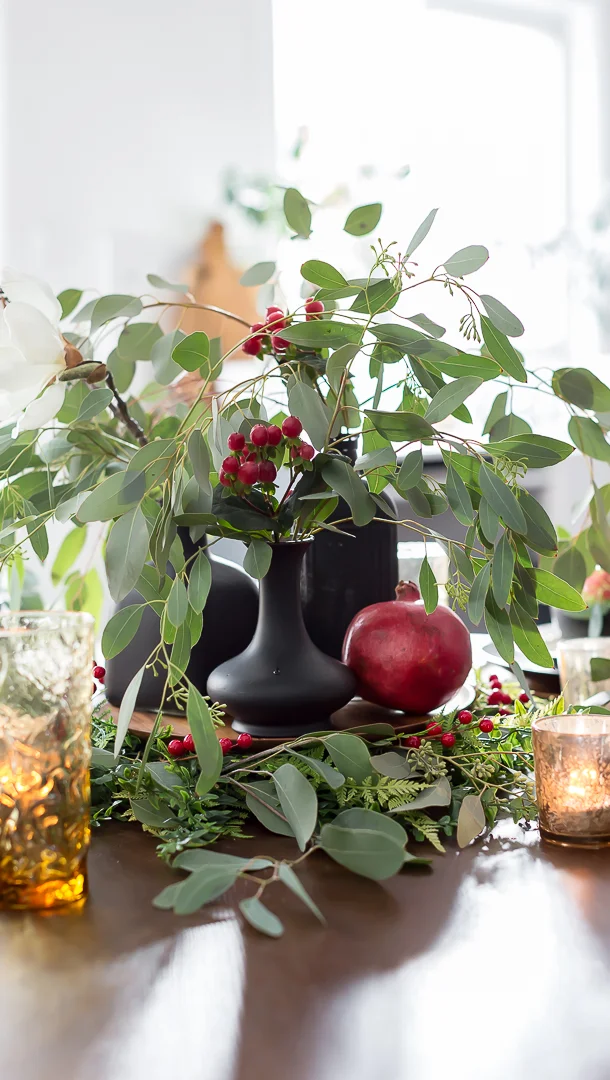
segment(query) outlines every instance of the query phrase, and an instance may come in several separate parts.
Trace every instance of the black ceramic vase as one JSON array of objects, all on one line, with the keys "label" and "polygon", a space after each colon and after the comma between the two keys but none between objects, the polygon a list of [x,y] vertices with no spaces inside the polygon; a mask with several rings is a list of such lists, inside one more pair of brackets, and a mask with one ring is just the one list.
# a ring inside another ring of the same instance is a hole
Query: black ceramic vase
[{"label": "black ceramic vase", "polygon": [[258,623],[253,640],[243,652],[216,668],[208,678],[207,692],[214,701],[226,704],[235,729],[264,737],[291,737],[328,727],[331,714],[346,704],[355,692],[356,678],[346,666],[321,652],[310,639],[303,619],[300,591],[302,560],[312,541],[273,543],[270,569],[261,582]]},{"label": "black ceramic vase", "polygon": [[[322,530],[306,554],[302,583],[302,597],[306,627],[314,643],[324,652],[337,658],[341,657],[344,637],[351,620],[363,608],[372,604],[395,599],[395,588],[398,582],[397,527],[388,517],[387,521],[373,521],[360,528],[350,523],[341,526],[350,536]],[[357,439],[346,439],[340,444],[343,454],[354,464],[357,454]],[[346,502],[340,498],[337,508],[328,521],[348,518],[351,512]],[[377,516],[386,517],[380,509]]]},{"label": "black ceramic vase", "polygon": [[[210,591],[203,614],[203,630],[199,640],[193,648],[186,675],[204,695],[208,677],[213,669],[241,651],[251,640],[255,630],[258,611],[258,589],[251,577],[239,566],[210,552],[209,556],[212,570]],[[127,687],[133,676],[146,661],[160,640],[160,621],[151,608],[146,608],[138,631],[128,646],[106,664],[106,695],[111,704],[119,706]],[[160,704],[164,683],[163,673],[155,677],[151,669],[147,669],[144,673],[136,705],[140,709],[148,711],[157,710]],[[186,558],[207,541],[205,537],[196,545],[192,543],[186,529],[180,529],[180,533]],[[142,602],[142,597],[134,590],[119,604],[118,609]]]}]

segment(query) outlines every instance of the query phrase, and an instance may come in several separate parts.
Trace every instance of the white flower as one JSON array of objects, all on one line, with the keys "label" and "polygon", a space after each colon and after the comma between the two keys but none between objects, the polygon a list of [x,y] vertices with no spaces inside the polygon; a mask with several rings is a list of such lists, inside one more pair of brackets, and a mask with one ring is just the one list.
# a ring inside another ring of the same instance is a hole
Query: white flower
[{"label": "white flower", "polygon": [[64,345],[58,329],[61,312],[61,307],[49,286],[36,278],[6,268],[0,283],[9,302],[0,311],[0,422],[5,422],[29,407],[17,423],[21,431],[41,427],[54,417],[61,407],[66,389],[65,384],[55,382],[56,377],[65,367]]}]

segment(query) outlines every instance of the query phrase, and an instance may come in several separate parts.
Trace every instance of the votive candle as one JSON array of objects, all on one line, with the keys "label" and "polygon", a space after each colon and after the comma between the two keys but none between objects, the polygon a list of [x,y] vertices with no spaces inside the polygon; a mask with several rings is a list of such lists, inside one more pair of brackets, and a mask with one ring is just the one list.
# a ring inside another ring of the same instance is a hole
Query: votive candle
[{"label": "votive candle", "polygon": [[536,792],[541,836],[550,842],[564,846],[578,846],[601,847],[610,845],[610,716],[594,714],[565,714],[538,718],[532,722],[532,736],[536,781]]}]

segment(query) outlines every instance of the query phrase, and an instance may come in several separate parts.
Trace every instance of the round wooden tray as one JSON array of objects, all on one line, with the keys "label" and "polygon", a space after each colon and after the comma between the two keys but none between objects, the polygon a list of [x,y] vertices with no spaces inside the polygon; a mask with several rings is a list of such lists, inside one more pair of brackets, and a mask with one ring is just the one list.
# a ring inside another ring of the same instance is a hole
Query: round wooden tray
[{"label": "round wooden tray", "polygon": [[[409,733],[422,729],[431,716],[437,716],[457,708],[467,708],[473,701],[475,694],[474,686],[467,682],[448,703],[432,713],[420,716],[408,715],[396,710],[392,710],[355,698],[331,717],[332,729],[344,730],[381,722],[390,724],[398,731]],[[151,732],[155,718],[155,713],[135,711],[130,724],[130,731],[146,738]],[[183,737],[188,733],[189,729],[186,719],[176,716],[164,716],[164,726],[171,724],[173,733],[178,737]],[[235,741],[239,733],[230,726],[230,718],[226,715],[227,724],[216,729],[218,738],[228,737]],[[266,749],[287,740],[280,738],[264,738],[254,737],[253,741],[258,749]],[[111,706],[111,711],[116,720],[118,708]]]}]

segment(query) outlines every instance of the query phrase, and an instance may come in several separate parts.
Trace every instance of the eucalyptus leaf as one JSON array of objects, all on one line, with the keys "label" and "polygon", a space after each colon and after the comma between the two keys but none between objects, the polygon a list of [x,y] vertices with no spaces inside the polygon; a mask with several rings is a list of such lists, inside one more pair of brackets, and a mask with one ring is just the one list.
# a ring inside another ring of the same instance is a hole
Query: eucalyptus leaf
[{"label": "eucalyptus leaf", "polygon": [[332,388],[337,395],[340,389],[342,379],[347,366],[358,354],[361,347],[357,344],[348,343],[340,347],[330,354],[326,366],[326,375]]},{"label": "eucalyptus leaf", "polygon": [[330,348],[335,349],[346,343],[360,343],[363,332],[363,327],[354,323],[350,324],[334,320],[326,320],[321,319],[309,321],[294,323],[281,331],[282,338],[301,347],[313,349]]},{"label": "eucalyptus leaf", "polygon": [[207,494],[211,494],[212,490],[210,478],[211,464],[209,451],[204,437],[200,429],[195,428],[191,434],[188,441],[188,450],[189,458],[193,467],[193,472],[199,486],[202,491]]},{"label": "eucalyptus leaf", "polygon": [[525,533],[527,529],[526,519],[517,499],[513,492],[498,474],[494,472],[484,463],[479,470],[479,480],[481,491],[492,508],[505,523],[510,528],[519,533]]},{"label": "eucalyptus leaf", "polygon": [[449,259],[444,262],[445,269],[447,273],[455,277],[461,277],[472,273],[478,270],[487,262],[489,255],[488,249],[481,245],[470,245],[455,252]]},{"label": "eucalyptus leaf", "polygon": [[113,392],[109,389],[105,387],[99,387],[91,390],[84,399],[80,407],[76,422],[82,422],[91,420],[107,409],[113,399]]},{"label": "eucalyptus leaf", "polygon": [[326,749],[336,767],[347,777],[359,784],[372,775],[372,766],[369,751],[364,741],[356,735],[345,733],[338,733],[325,737],[324,744]]},{"label": "eucalyptus leaf", "polygon": [[185,294],[189,292],[190,288],[188,284],[180,283],[173,283],[156,274],[147,274],[147,280],[153,287],[168,290],[179,293]]},{"label": "eucalyptus leaf", "polygon": [[284,215],[289,226],[297,236],[307,239],[311,234],[311,211],[308,202],[296,188],[289,188],[285,191],[283,205]]},{"label": "eucalyptus leaf", "polygon": [[446,776],[442,776],[427,787],[410,801],[392,809],[391,813],[408,812],[425,809],[429,807],[449,806],[452,798],[452,792],[450,782]]},{"label": "eucalyptus leaf", "polygon": [[585,559],[581,551],[575,546],[571,546],[562,552],[557,558],[553,569],[553,573],[572,586],[577,592],[581,592],[587,575],[587,569]]},{"label": "eucalyptus leaf", "polygon": [[596,682],[610,679],[610,659],[602,657],[593,657],[590,662],[590,672],[592,681]]},{"label": "eucalyptus leaf", "polygon": [[409,317],[407,317],[408,321],[416,325],[426,333],[435,338],[440,338],[446,333],[445,328],[436,323],[424,314],[420,313]]},{"label": "eucalyptus leaf", "polygon": [[467,526],[471,524],[473,520],[474,513],[470,496],[467,488],[462,478],[452,465],[448,470],[445,488],[446,493],[449,504],[457,520]]},{"label": "eucalyptus leaf", "polygon": [[108,622],[103,633],[102,642],[102,650],[104,657],[108,660],[119,654],[129,643],[134,637],[140,625],[145,607],[142,603],[135,605],[129,605],[116,612]]},{"label": "eucalyptus leaf", "polygon": [[[91,311],[91,334],[107,322],[119,317],[133,318],[142,312],[142,302],[138,297],[122,294],[112,294],[100,298],[94,302]],[[82,317],[81,311],[78,317]]]},{"label": "eucalyptus leaf", "polygon": [[304,763],[320,776],[334,791],[340,788],[345,782],[345,776],[326,762],[292,750],[291,755]]},{"label": "eucalyptus leaf", "polygon": [[472,377],[464,377],[449,383],[442,387],[433,398],[426,411],[425,418],[429,423],[434,424],[444,419],[452,413],[482,384],[483,379]]},{"label": "eucalyptus leaf", "polygon": [[327,407],[313,387],[304,382],[296,381],[290,388],[288,394],[289,405],[291,413],[299,417],[315,448],[320,451],[325,444],[330,424],[331,416]]},{"label": "eucalyptus leaf", "polygon": [[123,695],[120,706],[116,726],[116,731],[114,745],[114,753],[115,759],[118,758],[134,711],[146,665],[143,665],[135,674],[128,685]]},{"label": "eucalyptus leaf", "polygon": [[320,910],[304,887],[291,866],[284,862],[280,862],[278,869],[278,878],[296,897],[302,901],[322,924],[326,926],[326,919]]},{"label": "eucalyptus leaf", "polygon": [[491,571],[491,563],[487,561],[476,576],[471,587],[467,608],[468,616],[472,623],[478,626],[484,613],[485,605],[485,600],[489,586]]},{"label": "eucalyptus leaf", "polygon": [[426,555],[422,561],[419,576],[419,586],[426,613],[431,614],[436,608],[438,604],[438,586],[433,572]]},{"label": "eucalyptus leaf", "polygon": [[495,547],[492,563],[492,586],[494,598],[499,607],[503,608],[507,603],[511,587],[515,562],[515,554],[505,531]]},{"label": "eucalyptus leaf", "polygon": [[245,918],[251,926],[260,932],[274,938],[280,937],[284,932],[284,927],[279,918],[273,913],[256,897],[252,897],[239,901],[239,907]]},{"label": "eucalyptus leaf", "polygon": [[83,290],[73,289],[66,289],[59,293],[57,298],[61,306],[61,319],[65,318],[73,312],[83,296]]},{"label": "eucalyptus leaf", "polygon": [[382,211],[382,206],[379,202],[359,207],[350,212],[343,227],[344,231],[352,235],[361,236],[368,234],[375,228],[379,222]]},{"label": "eucalyptus leaf", "polygon": [[436,432],[429,422],[416,413],[390,412],[375,410],[365,410],[365,414],[379,432],[392,442],[402,442],[417,441],[435,436]]},{"label": "eucalyptus leaf", "polygon": [[584,454],[599,460],[610,462],[610,444],[606,441],[603,431],[597,422],[590,418],[575,415],[570,418],[568,426],[568,433],[577,448]]},{"label": "eucalyptus leaf", "polygon": [[301,273],[303,278],[322,288],[327,289],[343,288],[349,284],[340,272],[330,264],[319,260],[309,260],[301,265]]},{"label": "eucalyptus leaf", "polygon": [[139,578],[148,554],[149,536],[146,520],[139,505],[113,523],[107,542],[105,553],[105,563],[109,590],[112,597],[118,604],[134,587]]},{"label": "eucalyptus leaf", "polygon": [[278,795],[267,782],[257,782],[242,785],[246,793],[246,804],[251,813],[270,831],[282,835],[294,837],[294,833],[281,808]]},{"label": "eucalyptus leaf", "polygon": [[536,595],[541,602],[560,609],[571,611],[580,611],[585,610],[587,606],[581,594],[565,581],[546,570],[536,568],[531,572],[534,578]]},{"label": "eucalyptus leaf", "polygon": [[488,591],[485,602],[485,624],[488,632],[500,656],[509,664],[514,661],[514,647],[512,631],[508,614],[504,608],[500,608],[494,600],[492,592]]},{"label": "eucalyptus leaf", "polygon": [[408,259],[411,256],[427,235],[434,221],[439,208],[436,208],[430,211],[430,212],[416,230],[408,244],[406,250]]},{"label": "eucalyptus leaf", "polygon": [[53,585],[57,585],[60,581],[71,568],[81,552],[84,546],[87,536],[87,528],[74,528],[66,534],[56,555],[51,570],[51,579]]},{"label": "eucalyptus leaf", "polygon": [[270,546],[266,541],[254,539],[249,543],[243,563],[243,567],[250,576],[256,579],[262,579],[267,573],[271,564],[272,554],[272,550]]},{"label": "eucalyptus leaf", "polygon": [[481,294],[480,299],[483,304],[489,319],[498,330],[510,337],[516,337],[521,336],[524,332],[524,327],[520,320],[504,305],[494,297],[486,294]]},{"label": "eucalyptus leaf", "polygon": [[464,848],[480,835],[486,825],[484,809],[479,795],[470,794],[465,796],[461,804],[458,816],[457,831],[457,843],[460,848]]},{"label": "eucalyptus leaf", "polygon": [[255,264],[243,273],[240,279],[240,285],[248,287],[263,285],[271,279],[275,273],[276,269],[276,265],[274,261],[264,261]]},{"label": "eucalyptus leaf", "polygon": [[201,613],[205,607],[211,586],[211,566],[210,561],[205,551],[200,550],[191,567],[188,577],[187,597],[190,607],[196,612]]},{"label": "eucalyptus leaf", "polygon": [[207,334],[202,331],[195,331],[177,342],[173,347],[171,355],[174,362],[181,368],[190,372],[194,372],[209,362],[210,354],[210,342]]},{"label": "eucalyptus leaf", "polygon": [[180,627],[184,621],[186,617],[188,609],[188,603],[187,590],[181,577],[176,576],[171,587],[167,602],[167,617],[172,625],[176,628]]},{"label": "eucalyptus leaf", "polygon": [[481,316],[481,328],[486,348],[492,356],[506,373],[522,383],[527,382],[527,374],[518,354],[506,336],[485,316]]},{"label": "eucalyptus leaf", "polygon": [[365,485],[349,463],[343,458],[336,457],[328,460],[322,469],[322,476],[329,486],[349,504],[355,526],[361,526],[368,524],[376,514],[376,505]]},{"label": "eucalyptus leaf", "polygon": [[183,368],[172,359],[173,350],[185,339],[186,335],[178,328],[165,334],[154,343],[150,353],[150,358],[156,382],[162,385],[169,385],[183,372]]},{"label": "eucalyptus leaf", "polygon": [[396,874],[404,863],[404,847],[386,833],[372,829],[357,829],[340,827],[334,824],[325,824],[320,833],[320,846],[336,862],[355,873],[374,880],[383,880]]},{"label": "eucalyptus leaf", "polygon": [[522,653],[531,661],[544,668],[554,669],[554,661],[544,640],[541,635],[538,627],[531,616],[516,603],[512,603],[510,610],[510,619],[515,643]]},{"label": "eucalyptus leaf", "polygon": [[209,792],[216,783],[222,770],[223,758],[222,751],[219,744],[209,708],[205,700],[194,685],[190,684],[188,692],[187,705],[187,717],[190,731],[194,742],[200,769],[200,773],[196,786],[196,794],[201,797]]},{"label": "eucalyptus leaf", "polygon": [[422,477],[423,467],[423,458],[421,450],[415,450],[406,455],[400,467],[396,481],[396,485],[401,492],[417,486]]},{"label": "eucalyptus leaf", "polygon": [[282,810],[292,829],[301,851],[305,850],[306,846],[312,835],[316,825],[318,813],[318,802],[315,790],[312,785],[295,766],[289,763],[285,763],[273,773],[273,780]]},{"label": "eucalyptus leaf", "polygon": [[190,915],[199,910],[203,905],[211,902],[221,896],[233,886],[237,878],[239,871],[231,867],[225,866],[210,866],[198,871],[192,872],[177,893],[174,905],[174,912],[179,915]]}]

